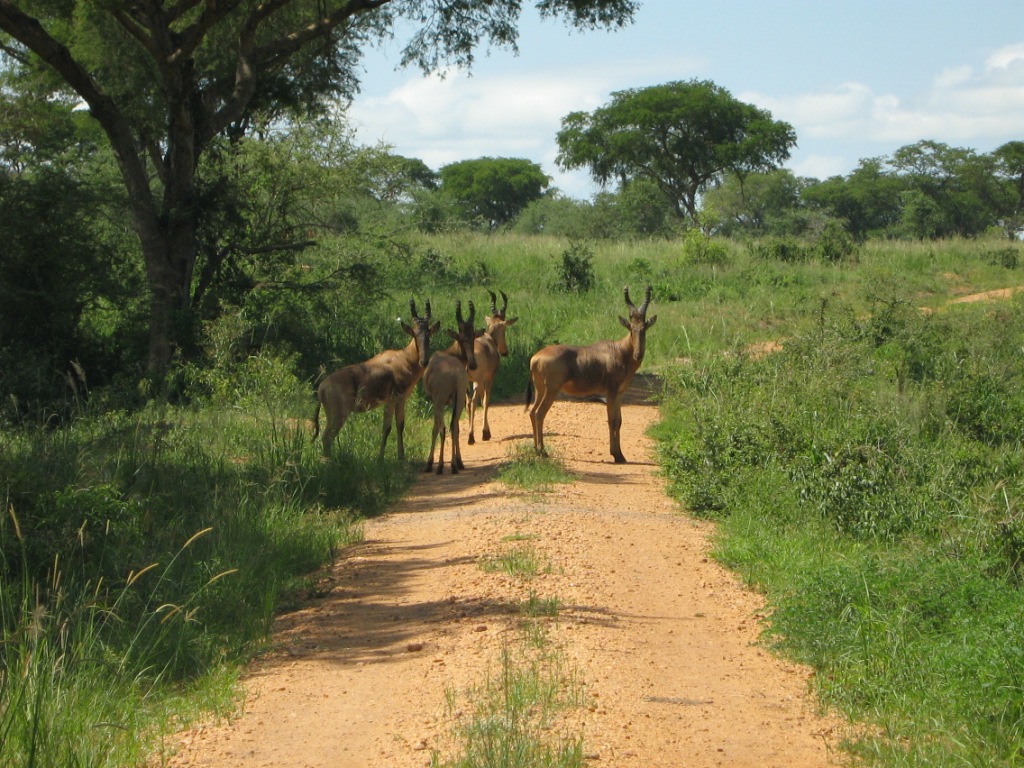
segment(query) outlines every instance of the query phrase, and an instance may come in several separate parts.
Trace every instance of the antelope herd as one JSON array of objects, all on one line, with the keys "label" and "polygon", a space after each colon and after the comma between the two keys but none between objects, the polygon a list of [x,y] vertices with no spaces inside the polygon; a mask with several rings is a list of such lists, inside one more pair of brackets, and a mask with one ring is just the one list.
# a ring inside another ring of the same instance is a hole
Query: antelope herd
[{"label": "antelope herd", "polygon": [[[450,466],[452,475],[464,468],[461,451],[459,422],[464,408],[468,411],[468,444],[473,445],[476,404],[483,407],[482,439],[492,438],[487,416],[491,393],[501,358],[509,355],[505,331],[519,319],[507,317],[508,297],[501,291],[502,305],[499,310],[495,293],[490,290],[491,310],[483,328],[475,328],[475,306],[470,300],[468,318],[463,316],[461,300],[455,303],[456,330],[445,331],[452,340],[450,347],[430,353],[430,342],[442,324],[432,321],[430,301],[425,302],[425,316],[419,317],[414,300],[410,300],[411,324],[402,323],[402,330],[412,338],[404,349],[385,351],[365,361],[343,367],[322,379],[317,389],[317,403],[313,418],[313,436],[320,435],[319,412],[324,408],[326,420],[322,438],[323,456],[330,457],[332,444],[350,414],[384,405],[384,421],[378,461],[383,459],[393,419],[397,427],[397,458],[404,459],[405,404],[421,377],[426,398],[432,405],[434,417],[430,453],[423,471],[433,471],[436,442],[441,441],[436,473],[443,474],[446,434],[450,436]],[[599,396],[606,401],[610,452],[616,464],[626,462],[620,446],[621,401],[644,358],[647,332],[658,316],[646,317],[653,290],[648,286],[640,308],[631,301],[628,288],[623,288],[629,318],[617,318],[629,333],[619,341],[599,341],[584,347],[556,343],[538,350],[530,360],[526,399],[536,453],[545,456],[544,419],[560,392],[573,397]],[[446,408],[451,412],[448,429],[445,425]]]}]

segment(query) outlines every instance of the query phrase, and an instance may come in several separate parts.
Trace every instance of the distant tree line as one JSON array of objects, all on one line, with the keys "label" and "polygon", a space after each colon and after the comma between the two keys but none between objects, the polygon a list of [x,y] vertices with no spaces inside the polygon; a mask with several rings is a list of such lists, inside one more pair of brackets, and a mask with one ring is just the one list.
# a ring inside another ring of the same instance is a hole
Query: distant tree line
[{"label": "distant tree line", "polygon": [[[691,230],[731,237],[814,237],[838,231],[855,240],[877,237],[933,238],[977,235],[996,228],[1013,237],[1024,227],[1024,142],[1012,142],[987,155],[926,140],[900,149],[890,157],[863,160],[848,177],[804,180],[781,168],[797,139],[792,127],[708,81],[692,80],[615,93],[603,108],[566,115],[557,137],[560,167],[586,169],[604,189],[588,201],[561,194],[538,164],[523,158],[486,157],[457,161],[434,171],[419,159],[395,155],[388,146],[360,147],[347,130],[343,110],[328,108],[327,97],[348,92],[341,72],[350,62],[333,59],[337,71],[306,70],[291,83],[310,89],[306,110],[275,73],[242,112],[204,140],[189,180],[171,178],[173,141],[159,139],[160,118],[151,103],[136,102],[131,89],[152,90],[146,52],[120,79],[108,72],[111,89],[124,88],[125,113],[106,125],[95,113],[109,106],[100,93],[85,104],[61,78],[81,71],[54,72],[36,52],[36,28],[7,4],[0,11],[0,123],[0,385],[4,413],[15,418],[103,383],[140,398],[173,394],[178,385],[165,374],[185,364],[202,364],[206,324],[242,312],[260,336],[232,341],[239,356],[255,345],[286,341],[316,364],[365,343],[342,332],[344,313],[359,311],[352,297],[379,297],[383,275],[410,268],[413,247],[410,232],[503,231],[584,239],[674,237]],[[121,60],[128,37],[143,36],[142,23],[114,10],[75,20],[114,36],[70,38],[73,53],[92,66]],[[130,121],[149,143],[129,162],[109,133]],[[414,49],[426,65],[455,40],[435,40]],[[592,0],[582,5],[628,14],[632,3]],[[319,324],[325,332],[307,340],[283,336]],[[136,170],[147,179],[147,200],[138,201]],[[67,8],[37,4],[59,21]],[[209,18],[205,35],[230,22]],[[297,56],[308,65],[320,55],[310,49]],[[159,195],[167,184],[188,200]],[[423,267],[444,271],[442,255]],[[173,243],[178,234],[188,241],[180,252]],[[303,19],[301,12],[275,33]],[[230,63],[211,62],[219,72]]]}]

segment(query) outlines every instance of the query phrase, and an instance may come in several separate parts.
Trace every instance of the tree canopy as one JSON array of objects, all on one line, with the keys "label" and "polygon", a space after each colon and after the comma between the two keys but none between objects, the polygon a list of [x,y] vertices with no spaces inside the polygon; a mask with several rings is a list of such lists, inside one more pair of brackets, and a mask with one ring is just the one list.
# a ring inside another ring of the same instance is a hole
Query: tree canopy
[{"label": "tree canopy", "polygon": [[526,159],[485,157],[453,163],[441,168],[439,173],[442,185],[442,192],[462,210],[465,217],[471,220],[481,220],[490,230],[512,221],[530,202],[541,198],[549,184],[549,178],[537,164]]},{"label": "tree canopy", "polygon": [[797,140],[793,128],[785,122],[773,120],[769,112],[737,100],[725,89],[709,81],[690,80],[612,93],[611,103],[592,112],[572,112],[564,118],[557,139],[559,150],[557,161],[561,169],[587,168],[595,180],[604,185],[615,179],[622,185],[641,178],[654,182],[671,202],[677,215],[699,224],[698,202],[701,194],[712,181],[729,173],[742,177],[754,171],[768,172],[787,159]]},{"label": "tree canopy", "polygon": [[[91,0],[0,0],[0,50],[20,89],[43,101],[83,102],[106,135],[117,160],[140,245],[150,296],[149,372],[153,379],[161,378],[183,337],[191,331],[194,276],[202,249],[199,169],[203,158],[219,141],[232,140],[295,115],[322,114],[331,104],[351,96],[357,90],[360,53],[367,45],[392,36],[397,29],[411,30],[400,61],[430,71],[444,64],[470,66],[479,44],[515,47],[521,0],[270,0],[254,3],[243,0],[209,0],[98,2]],[[561,17],[578,28],[620,26],[631,21],[638,0],[536,0],[541,17]]]}]

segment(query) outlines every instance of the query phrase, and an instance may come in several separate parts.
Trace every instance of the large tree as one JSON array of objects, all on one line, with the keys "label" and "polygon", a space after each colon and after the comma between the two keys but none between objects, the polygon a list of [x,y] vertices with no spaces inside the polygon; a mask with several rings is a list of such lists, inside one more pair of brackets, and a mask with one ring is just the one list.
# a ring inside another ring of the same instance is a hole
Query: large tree
[{"label": "large tree", "polygon": [[[203,214],[197,193],[197,173],[203,156],[219,138],[245,136],[256,120],[265,126],[290,114],[321,113],[328,105],[355,93],[360,50],[403,29],[411,32],[400,61],[430,71],[446,64],[469,66],[480,43],[515,48],[521,0],[0,0],[0,50],[40,98],[83,101],[106,135],[117,158],[145,265],[150,296],[149,373],[158,380],[165,372],[180,335],[189,327],[193,284],[199,250],[197,236]],[[577,27],[619,26],[631,20],[639,0],[536,0],[542,17],[561,17]]]},{"label": "large tree", "polygon": [[557,141],[559,146],[558,165],[564,169],[587,168],[598,183],[605,184],[615,179],[624,185],[635,179],[647,179],[655,183],[671,202],[677,215],[699,225],[698,200],[708,184],[730,172],[740,178],[754,171],[768,172],[787,159],[797,140],[793,129],[788,123],[773,120],[769,112],[735,99],[727,90],[709,81],[690,80],[612,93],[612,102],[592,112],[574,112],[564,117]]},{"label": "large tree", "polygon": [[997,173],[997,159],[991,155],[980,155],[971,149],[954,147],[932,140],[925,140],[899,148],[891,157],[890,164],[905,183],[902,198],[902,227],[908,236],[922,238],[935,238],[955,236],[975,236],[996,223],[999,217],[1001,189]]},{"label": "large tree", "polygon": [[1016,239],[1024,225],[1024,141],[1012,141],[998,147],[993,153],[996,164],[996,174],[1003,182],[1004,191],[1001,196],[1000,215],[1002,224],[1010,239]]},{"label": "large tree", "polygon": [[483,222],[488,229],[494,229],[513,220],[529,203],[542,197],[550,181],[539,165],[527,159],[485,157],[448,164],[440,169],[441,192],[458,207],[465,218]]}]

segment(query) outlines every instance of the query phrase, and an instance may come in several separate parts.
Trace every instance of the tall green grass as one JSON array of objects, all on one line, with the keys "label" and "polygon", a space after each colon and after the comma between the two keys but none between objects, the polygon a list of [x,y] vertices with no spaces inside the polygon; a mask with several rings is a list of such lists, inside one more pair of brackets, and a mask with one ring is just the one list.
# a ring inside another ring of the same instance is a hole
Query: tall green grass
[{"label": "tall green grass", "polygon": [[[435,319],[452,328],[455,300],[474,300],[480,315],[489,308],[488,289],[506,291],[516,317],[497,382],[497,397],[523,397],[529,357],[544,344],[621,338],[622,286],[637,294],[650,283],[658,325],[650,332],[643,371],[659,373],[671,384],[659,441],[674,490],[697,513],[721,520],[720,556],[766,590],[774,604],[773,636],[788,652],[817,666],[824,696],[875,727],[853,747],[871,762],[896,765],[1019,764],[1021,751],[1020,581],[1024,574],[1020,305],[942,308],[954,295],[1017,284],[1019,248],[995,241],[867,245],[840,261],[778,261],[752,245],[699,238],[622,243],[504,235],[413,238],[397,256],[373,265],[381,294],[304,306],[302,296],[256,308],[260,328],[249,328],[241,314],[209,328],[209,362],[181,373],[191,403],[130,410],[96,392],[65,425],[4,429],[0,442],[0,766],[139,765],[173,731],[206,709],[230,709],[236,667],[265,642],[274,613],[315,591],[314,570],[360,534],[360,519],[382,512],[415,478],[418,461],[398,462],[392,437],[383,465],[377,465],[381,412],[354,415],[325,461],[310,436],[313,382],[319,373],[407,341],[394,319],[430,298]],[[429,411],[419,392],[409,402],[406,430],[410,456],[425,452]],[[783,341],[783,353],[755,358],[751,343]],[[330,274],[338,254],[325,245],[316,268]],[[565,269],[589,270],[585,283],[565,279]],[[264,341],[256,355],[243,352],[257,334]]]},{"label": "tall green grass", "polygon": [[212,401],[188,407],[154,406],[137,413],[84,408],[68,426],[10,431],[0,445],[3,504],[0,533],[0,766],[116,766],[140,764],[160,746],[162,737],[211,708],[225,712],[233,706],[236,667],[265,643],[275,611],[306,597],[314,587],[314,572],[341,547],[361,537],[360,518],[381,512],[415,476],[413,466],[393,460],[393,445],[383,468],[375,461],[381,423],[369,414],[348,424],[332,458],[324,461],[310,434],[308,388],[295,380],[292,398],[254,397],[261,385],[250,382],[252,400],[238,396],[238,406]]},{"label": "tall green grass", "polygon": [[1024,367],[1020,364],[1024,303],[957,307],[928,315],[919,311],[915,295],[904,301],[876,301],[871,315],[836,299],[772,356],[709,355],[670,372],[670,406],[658,430],[662,458],[675,493],[695,512],[720,522],[717,555],[765,592],[773,608],[769,634],[775,645],[817,669],[816,683],[823,699],[868,726],[850,744],[851,751],[872,765],[1020,765],[1024,751],[1024,601],[1021,594],[1024,559]]}]

